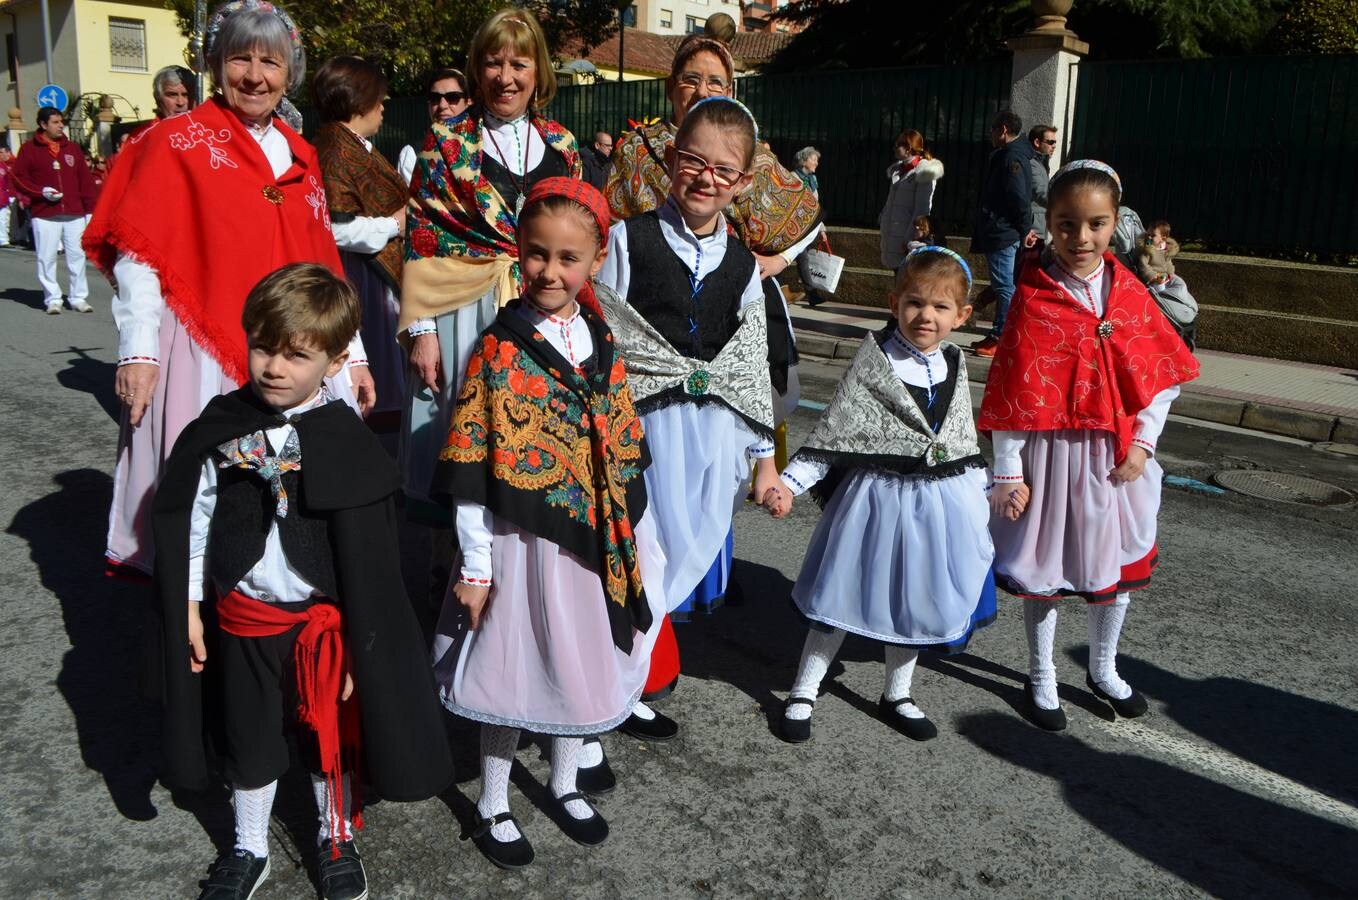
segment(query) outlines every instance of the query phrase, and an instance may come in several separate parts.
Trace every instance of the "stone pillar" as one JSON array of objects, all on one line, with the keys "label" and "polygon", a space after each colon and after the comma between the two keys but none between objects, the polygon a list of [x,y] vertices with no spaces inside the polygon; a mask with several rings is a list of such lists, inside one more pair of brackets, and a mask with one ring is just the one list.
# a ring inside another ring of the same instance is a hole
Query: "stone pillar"
[{"label": "stone pillar", "polygon": [[8,112],[7,134],[6,141],[10,151],[16,154],[27,136],[28,126],[22,116],[22,110],[18,107],[11,107]]},{"label": "stone pillar", "polygon": [[113,110],[113,99],[107,95],[101,95],[99,99],[98,110],[95,117],[95,124],[97,151],[99,158],[107,160],[112,156],[114,149],[112,127],[120,120]]},{"label": "stone pillar", "polygon": [[1073,119],[1078,61],[1089,53],[1089,46],[1066,28],[1065,15],[1073,4],[1073,0],[1031,0],[1036,20],[1031,30],[1006,42],[1013,54],[1011,99],[1010,108],[1021,118],[1025,130],[1039,123],[1054,125],[1058,130],[1058,145],[1053,155],[1052,170],[1058,167],[1071,138],[1068,125]]}]

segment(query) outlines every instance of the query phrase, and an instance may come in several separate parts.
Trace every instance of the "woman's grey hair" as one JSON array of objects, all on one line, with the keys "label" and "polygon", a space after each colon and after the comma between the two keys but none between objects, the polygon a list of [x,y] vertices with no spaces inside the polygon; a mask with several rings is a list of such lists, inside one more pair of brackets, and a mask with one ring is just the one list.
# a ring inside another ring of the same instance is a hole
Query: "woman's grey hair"
[{"label": "woman's grey hair", "polygon": [[257,50],[276,56],[284,62],[288,70],[287,91],[292,92],[300,87],[305,77],[305,54],[300,45],[295,44],[287,24],[271,10],[246,8],[238,11],[225,18],[207,51],[207,66],[217,88],[225,84],[225,61],[239,54]]},{"label": "woman's grey hair", "polygon": [[807,146],[798,151],[795,155],[795,159],[798,165],[803,165],[812,158],[821,156],[821,152],[812,146]]},{"label": "woman's grey hair", "polygon": [[153,77],[153,96],[158,103],[163,97],[164,88],[171,85],[184,85],[192,95],[195,86],[192,72],[183,66],[171,65],[158,70]]}]

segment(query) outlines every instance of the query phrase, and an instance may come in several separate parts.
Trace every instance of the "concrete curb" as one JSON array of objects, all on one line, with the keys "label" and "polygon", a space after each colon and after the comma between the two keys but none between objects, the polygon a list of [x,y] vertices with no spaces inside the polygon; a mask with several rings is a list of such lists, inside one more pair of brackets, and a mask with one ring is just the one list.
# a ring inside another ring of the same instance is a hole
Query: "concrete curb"
[{"label": "concrete curb", "polygon": [[[1177,416],[1313,442],[1333,442],[1358,444],[1358,419],[1290,408],[1282,405],[1232,399],[1194,391],[1191,383],[1185,387],[1171,410]],[[799,353],[804,356],[847,367],[861,343],[861,338],[836,338],[813,332],[794,329]],[[966,357],[969,379],[974,384],[985,384],[991,361],[968,353]]]}]

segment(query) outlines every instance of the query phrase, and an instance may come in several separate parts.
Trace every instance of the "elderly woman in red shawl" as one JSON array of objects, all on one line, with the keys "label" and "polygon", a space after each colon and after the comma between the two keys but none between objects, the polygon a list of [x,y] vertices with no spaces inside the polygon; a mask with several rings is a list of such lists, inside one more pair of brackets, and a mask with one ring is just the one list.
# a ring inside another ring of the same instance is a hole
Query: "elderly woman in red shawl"
[{"label": "elderly woman in red shawl", "polygon": [[[408,513],[414,520],[445,529],[451,526],[450,511],[429,499],[429,488],[472,346],[481,332],[495,320],[499,308],[521,293],[517,240],[517,215],[534,183],[552,176],[580,177],[581,163],[575,138],[565,128],[538,113],[555,96],[556,80],[541,27],[528,10],[507,7],[488,18],[474,36],[468,54],[468,73],[475,102],[459,116],[432,125],[412,176],[406,261],[403,275],[399,334],[410,350],[409,402],[403,423],[401,448]],[[436,548],[452,549],[450,533],[435,538]]]},{"label": "elderly woman in red shawl", "polygon": [[[151,572],[150,501],[163,465],[181,430],[216,396],[237,389],[247,378],[247,349],[241,314],[247,292],[266,275],[289,262],[317,262],[341,272],[315,149],[277,115],[286,105],[285,92],[302,84],[306,61],[297,28],[281,9],[260,0],[234,0],[219,7],[209,23],[205,55],[217,90],[212,99],[191,111],[155,123],[129,140],[137,148],[114,167],[82,241],[87,254],[118,286],[112,309],[119,332],[119,361],[114,385],[124,408],[107,549],[110,570],[131,574]],[[331,393],[365,410],[372,403],[372,384],[361,343],[356,334],[348,370],[330,384]]]}]

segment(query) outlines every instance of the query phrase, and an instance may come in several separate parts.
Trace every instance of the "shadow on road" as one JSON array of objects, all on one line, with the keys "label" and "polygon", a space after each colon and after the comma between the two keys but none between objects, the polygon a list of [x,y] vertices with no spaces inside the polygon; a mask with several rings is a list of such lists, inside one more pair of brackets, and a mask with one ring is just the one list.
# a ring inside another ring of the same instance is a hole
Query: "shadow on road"
[{"label": "shadow on road", "polygon": [[0,291],[0,299],[20,303],[39,311],[45,311],[44,292],[39,289],[16,288],[12,287]]},{"label": "shadow on road", "polygon": [[[1187,771],[1136,755],[1101,751],[1068,734],[1051,735],[1003,713],[969,714],[959,721],[959,733],[990,755],[1058,781],[1070,810],[1151,864],[1171,872],[1210,895],[1227,898],[1351,896],[1355,886],[1350,864],[1358,834],[1328,820],[1248,794]],[[1108,883],[1109,890],[1135,890],[1134,882]],[[1100,863],[1087,852],[1083,855],[1093,867]],[[1033,822],[1033,828],[1041,832],[1045,823]]]},{"label": "shadow on road", "polygon": [[1358,746],[1358,712],[1261,684],[1230,677],[1195,679],[1183,677],[1138,658],[1119,656],[1118,671],[1128,682],[1164,705],[1164,715],[1192,733],[1245,760],[1349,804],[1358,806],[1358,780],[1355,776],[1354,748]]},{"label": "shadow on road", "polygon": [[58,599],[71,648],[65,655],[56,683],[74,716],[83,762],[102,776],[118,812],[130,820],[149,820],[157,815],[149,795],[154,784],[159,730],[156,716],[138,693],[141,631],[148,588],[104,578],[103,555],[107,510],[111,501],[112,483],[108,474],[92,469],[77,469],[55,475],[56,490],[18,510],[6,531],[27,541],[43,586]]},{"label": "shadow on road", "polygon": [[115,384],[116,364],[102,361],[90,355],[90,351],[101,348],[87,348],[71,347],[64,350],[54,351],[52,355],[69,355],[68,367],[56,374],[57,382],[69,390],[87,393],[93,396],[107,415],[116,423],[121,422],[122,406],[116,397]]}]

